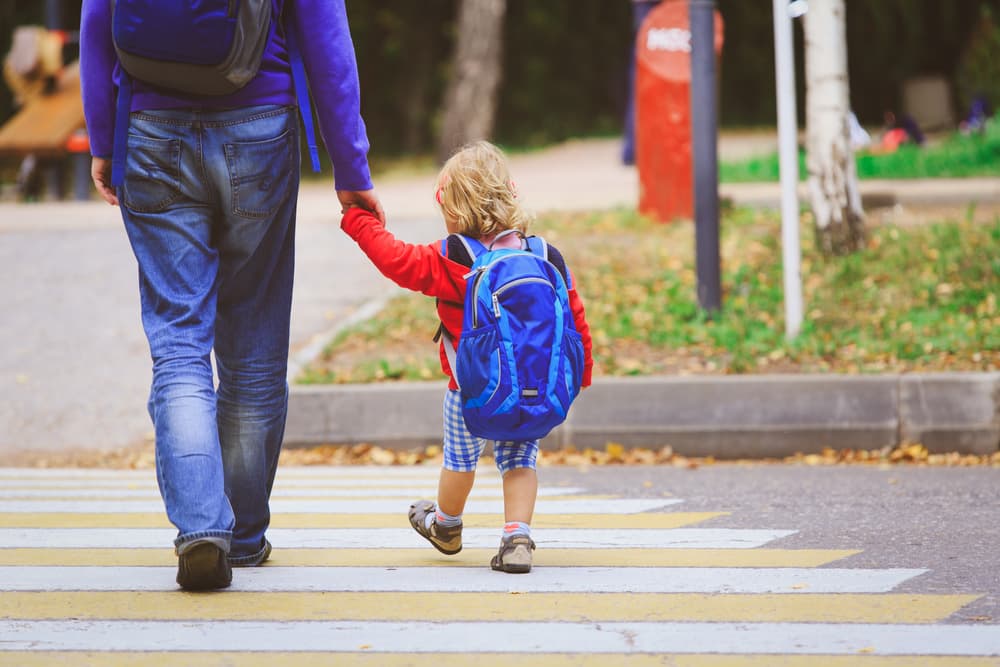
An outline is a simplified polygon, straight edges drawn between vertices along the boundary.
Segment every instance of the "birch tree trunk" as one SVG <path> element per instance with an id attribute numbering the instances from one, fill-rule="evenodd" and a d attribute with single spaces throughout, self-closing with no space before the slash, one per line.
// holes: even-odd
<path id="1" fill-rule="evenodd" d="M 855 163 L 849 135 L 849 101 L 844 0 L 810 0 L 808 13 L 804 16 L 806 92 L 807 157 L 808 186 L 815 222 L 816 243 L 825 254 L 847 254 L 862 249 L 865 244 L 864 212 L 862 208 Z"/>
<path id="2" fill-rule="evenodd" d="M 438 148 L 438 160 L 444 162 L 455 149 L 471 141 L 490 138 L 493 131 L 497 102 L 497 94 L 502 74 L 503 30 L 506 0 L 462 0 L 459 7 L 456 45 L 448 87 L 445 94 L 445 105 Z"/>

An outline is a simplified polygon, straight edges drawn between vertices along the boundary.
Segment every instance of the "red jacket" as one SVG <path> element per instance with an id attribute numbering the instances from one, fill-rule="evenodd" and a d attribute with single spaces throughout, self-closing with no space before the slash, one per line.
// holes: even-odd
<path id="1" fill-rule="evenodd" d="M 416 245 L 400 241 L 375 217 L 365 210 L 356 207 L 348 210 L 342 220 L 341 227 L 359 246 L 381 272 L 400 286 L 438 299 L 438 315 L 456 346 L 461 333 L 468 267 L 451 260 L 441 254 L 441 240 L 427 245 Z M 585 388 L 591 384 L 592 368 L 592 342 L 582 301 L 571 278 L 572 288 L 568 290 L 570 304 L 574 317 L 575 326 L 583 341 L 585 357 L 585 369 L 582 384 Z M 450 389 L 457 389 L 443 346 L 446 342 L 443 337 L 439 352 L 442 370 L 450 377 Z"/>

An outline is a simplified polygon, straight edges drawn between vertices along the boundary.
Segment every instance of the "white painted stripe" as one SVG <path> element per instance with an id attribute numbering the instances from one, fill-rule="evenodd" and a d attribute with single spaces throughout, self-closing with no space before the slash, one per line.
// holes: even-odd
<path id="1" fill-rule="evenodd" d="M 147 479 L 114 478 L 102 479 L 52 479 L 42 478 L 20 479 L 0 479 L 0 489 L 151 489 L 156 492 L 156 482 L 151 472 Z M 339 488 L 364 489 L 381 488 L 397 489 L 417 486 L 437 488 L 437 479 L 399 479 L 335 478 L 321 479 L 279 478 L 274 483 L 274 488 L 308 488 L 312 489 Z M 503 488 L 499 480 L 482 480 L 476 479 L 476 487 L 495 489 Z M 548 487 L 557 490 L 563 487 Z"/>
<path id="2" fill-rule="evenodd" d="M 150 470 L 144 479 L 113 477 L 115 478 L 55 479 L 8 479 L 0 478 L 0 489 L 113 489 L 117 488 L 157 490 L 154 473 Z M 290 478 L 279 475 L 275 481 L 274 488 L 352 488 L 356 489 L 371 488 L 417 488 L 437 488 L 437 477 L 422 479 L 362 478 L 358 479 L 340 478 Z M 477 476 L 475 487 L 502 489 L 501 479 L 483 479 Z M 551 487 L 552 489 L 566 491 L 561 487 Z"/>
<path id="3" fill-rule="evenodd" d="M 307 478 L 332 476 L 341 478 L 368 477 L 379 477 L 406 478 L 421 477 L 437 479 L 441 469 L 441 463 L 411 466 L 301 466 L 279 467 L 277 475 L 282 476 L 295 476 Z M 476 475 L 477 479 L 484 478 L 499 478 L 499 473 L 491 463 L 481 462 Z"/>
<path id="4" fill-rule="evenodd" d="M 275 488 L 272 494 L 272 501 L 285 497 L 374 498 L 434 498 L 436 494 L 436 483 L 421 487 L 391 488 L 380 488 L 374 485 L 364 488 L 356 488 L 346 489 L 334 487 L 326 488 L 309 487 L 301 488 L 286 485 Z M 123 489 L 76 488 L 71 490 L 56 488 L 41 489 L 35 488 L 0 488 L 0 498 L 37 499 L 48 499 L 52 498 L 65 499 L 69 497 L 81 499 L 160 499 L 159 492 L 155 486 L 143 489 Z M 565 488 L 542 488 L 537 492 L 540 498 L 571 495 L 585 492 L 586 489 L 575 487 Z M 502 488 L 492 489 L 473 489 L 470 500 L 502 498 Z"/>
<path id="5" fill-rule="evenodd" d="M 3 650 L 88 651 L 324 651 L 407 652 L 636 653 L 811 654 L 846 655 L 942 655 L 987 656 L 1000 655 L 1000 628 L 996 626 L 937 625 L 931 630 L 921 625 L 794 623 L 580 623 L 473 622 L 313 622 L 169 621 L 2 621 L 0 627 Z"/>
<path id="6" fill-rule="evenodd" d="M 0 483 L 8 479 L 14 480 L 31 479 L 99 479 L 103 478 L 114 479 L 149 479 L 151 475 L 155 475 L 152 469 L 114 469 L 92 468 L 0 468 Z"/>
<path id="7" fill-rule="evenodd" d="M 288 567 L 272 566 L 242 570 L 235 573 L 231 590 L 261 592 L 349 591 L 354 592 L 550 592 L 721 593 L 884 593 L 927 570 L 917 569 L 765 568 L 566 567 L 535 567 L 528 577 L 511 577 L 491 570 L 484 568 L 455 568 L 445 573 L 437 567 Z M 176 567 L 100 567 L 0 566 L 0 590 L 12 591 L 65 590 L 108 591 L 167 591 L 176 589 Z"/>
<path id="8" fill-rule="evenodd" d="M 163 511 L 162 501 L 141 501 L 123 500 L 101 501 L 32 500 L 18 501 L 0 501 L 0 513 L 154 513 Z M 679 499 L 613 499 L 549 500 L 542 498 L 536 504 L 536 514 L 626 514 L 647 512 L 683 502 Z M 393 500 L 298 500 L 283 500 L 279 498 L 269 504 L 273 513 L 308 513 L 347 514 L 368 513 L 405 514 L 408 502 Z M 476 514 L 503 513 L 502 499 L 492 500 L 472 500 L 466 504 L 465 513 Z"/>
<path id="9" fill-rule="evenodd" d="M 756 548 L 796 532 L 788 530 L 681 528 L 671 529 L 600 529 L 553 528 L 534 530 L 533 537 L 540 548 L 622 549 L 627 548 L 741 549 Z M 177 531 L 167 528 L 0 528 L 0 548 L 160 548 L 172 546 Z M 276 548 L 431 548 L 425 540 L 408 528 L 311 529 L 273 528 L 266 534 Z M 468 528 L 463 531 L 463 545 L 469 548 L 494 548 L 498 547 L 499 523 L 497 528 Z M 400 523 L 406 522 L 405 516 L 400 516 Z"/>
<path id="10" fill-rule="evenodd" d="M 320 466 L 278 467 L 277 477 L 320 478 L 351 479 L 383 478 L 394 479 L 437 479 L 440 472 L 440 465 L 428 465 L 426 466 Z M 0 468 L 0 481 L 7 478 L 14 479 L 36 478 L 47 479 L 98 479 L 103 478 L 114 479 L 131 478 L 146 479 L 155 474 L 152 469 L 53 468 Z M 477 472 L 477 479 L 499 478 L 496 469 L 490 465 L 482 465 Z"/>

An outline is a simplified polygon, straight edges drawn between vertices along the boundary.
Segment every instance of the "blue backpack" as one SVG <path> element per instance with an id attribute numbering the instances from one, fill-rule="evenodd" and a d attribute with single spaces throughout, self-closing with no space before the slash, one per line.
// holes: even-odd
<path id="1" fill-rule="evenodd" d="M 540 439 L 565 420 L 571 404 L 580 391 L 584 370 L 584 349 L 570 308 L 566 278 L 548 259 L 548 245 L 539 237 L 522 238 L 522 249 L 489 249 L 477 240 L 458 235 L 473 261 L 468 275 L 462 329 L 456 356 L 449 339 L 444 342 L 453 374 L 460 390 L 462 410 L 468 430 L 475 436 L 502 441 L 523 441 Z M 520 233 L 513 230 L 501 234 Z"/>
<path id="2" fill-rule="evenodd" d="M 115 137 L 111 184 L 118 186 L 123 182 L 127 145 L 128 115 L 131 109 L 132 79 L 137 79 L 158 87 L 186 94 L 211 96 L 230 94 L 245 86 L 257 75 L 272 27 L 273 0 L 112 0 L 112 39 L 121 68 L 115 126 Z M 320 170 L 304 69 L 293 29 L 285 29 L 290 62 L 314 171 Z"/>

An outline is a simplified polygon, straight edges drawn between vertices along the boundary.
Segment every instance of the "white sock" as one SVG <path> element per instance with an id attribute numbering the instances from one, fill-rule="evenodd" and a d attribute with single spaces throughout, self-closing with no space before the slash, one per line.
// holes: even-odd
<path id="1" fill-rule="evenodd" d="M 523 536 L 531 538 L 531 529 L 529 523 L 519 522 L 509 522 L 505 523 L 503 531 L 505 537 Z"/>
<path id="2" fill-rule="evenodd" d="M 462 515 L 460 514 L 456 516 L 449 515 L 438 509 L 435 513 L 427 515 L 425 519 L 425 527 L 429 529 L 432 522 L 436 522 L 443 527 L 451 527 L 463 524 L 462 523 Z"/>

